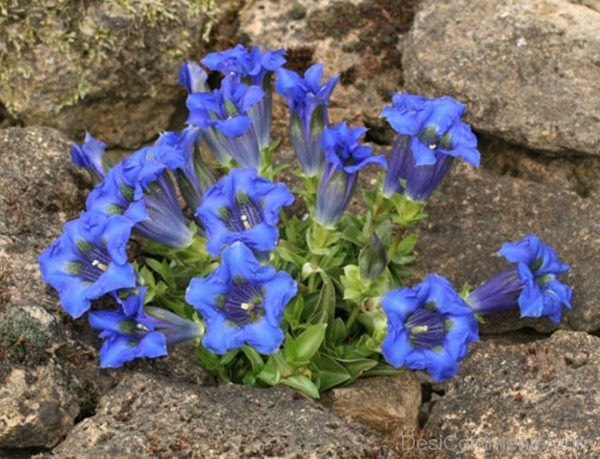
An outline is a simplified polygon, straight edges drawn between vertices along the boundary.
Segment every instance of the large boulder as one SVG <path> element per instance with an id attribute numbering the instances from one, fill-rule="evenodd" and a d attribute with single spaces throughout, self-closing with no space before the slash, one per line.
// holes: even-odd
<path id="1" fill-rule="evenodd" d="M 165 2 L 154 0 L 75 2 L 64 0 L 18 0 L 7 3 L 0 15 L 0 106 L 4 105 L 12 115 L 25 124 L 40 124 L 55 127 L 73 138 L 81 137 L 85 128 L 113 146 L 136 147 L 166 128 L 177 108 L 184 104 L 184 92 L 177 84 L 177 74 L 182 61 L 190 57 L 197 58 L 204 45 L 203 35 L 207 32 L 215 3 L 207 0 L 194 1 L 184 0 Z"/>
<path id="2" fill-rule="evenodd" d="M 501 345 L 491 341 L 480 344 L 462 366 L 461 373 L 447 385 L 447 393 L 436 402 L 424 430 L 422 438 L 405 437 L 401 448 L 406 453 L 418 451 L 424 458 L 439 455 L 451 457 L 598 457 L 600 453 L 597 422 L 600 415 L 600 339 L 582 332 L 557 331 L 548 339 L 525 344 Z"/>
<path id="3" fill-rule="evenodd" d="M 254 389 L 237 385 L 225 385 L 217 387 L 205 387 L 183 383 L 145 374 L 131 374 L 123 379 L 117 387 L 100 399 L 95 415 L 79 423 L 53 452 L 56 458 L 85 457 L 103 458 L 124 457 L 357 457 L 370 457 L 376 454 L 381 439 L 357 424 L 344 422 L 315 403 L 287 388 Z"/>
<path id="4" fill-rule="evenodd" d="M 555 249 L 561 260 L 571 265 L 569 272 L 561 278 L 574 289 L 573 309 L 565 314 L 561 326 L 569 329 L 591 331 L 600 330 L 600 321 L 598 269 L 600 265 L 600 204 L 593 198 L 582 198 L 576 194 L 543 184 L 521 180 L 508 176 L 499 176 L 458 163 L 443 183 L 440 190 L 430 199 L 426 210 L 430 217 L 417 228 L 420 236 L 415 271 L 419 278 L 430 272 L 435 272 L 450 278 L 458 289 L 466 282 L 475 286 L 511 265 L 501 257 L 495 255 L 503 243 L 520 239 L 528 233 L 534 233 Z M 528 326 L 546 332 L 557 328 L 547 319 L 518 320 L 518 314 L 504 314 L 495 316 L 488 316 L 482 328 L 484 332 L 496 333 Z"/>
<path id="5" fill-rule="evenodd" d="M 576 152 L 600 156 L 600 79 L 598 75 L 598 57 L 600 53 L 600 14 L 591 1 L 543 0 L 532 1 L 524 0 L 425 0 L 406 41 L 403 63 L 408 90 L 431 96 L 451 95 L 469 106 L 468 119 L 477 130 L 532 149 L 558 153 Z"/>

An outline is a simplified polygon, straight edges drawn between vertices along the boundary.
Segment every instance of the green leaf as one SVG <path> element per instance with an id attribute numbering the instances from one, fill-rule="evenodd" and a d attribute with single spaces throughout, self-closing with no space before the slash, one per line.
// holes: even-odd
<path id="1" fill-rule="evenodd" d="M 284 316 L 285 320 L 290 326 L 293 331 L 299 327 L 304 305 L 304 297 L 298 294 L 293 301 L 287 305 L 284 311 Z"/>
<path id="2" fill-rule="evenodd" d="M 410 234 L 403 239 L 398 245 L 396 249 L 396 253 L 405 256 L 410 254 L 413 250 L 418 240 L 418 236 L 415 234 Z"/>
<path id="3" fill-rule="evenodd" d="M 335 312 L 336 300 L 335 289 L 328 275 L 322 272 L 321 271 L 321 277 L 323 281 L 316 306 L 313 312 L 306 322 L 312 323 L 330 323 L 333 321 Z"/>
<path id="4" fill-rule="evenodd" d="M 391 244 L 392 236 L 392 224 L 391 220 L 387 219 L 380 223 L 375 231 L 381 242 L 383 246 L 387 247 Z"/>
<path id="5" fill-rule="evenodd" d="M 286 334 L 286 337 L 283 346 L 283 354 L 285 359 L 287 363 L 294 364 L 298 359 L 298 352 L 296 343 L 294 339 L 290 334 Z"/>
<path id="6" fill-rule="evenodd" d="M 364 373 L 378 365 L 379 362 L 377 360 L 369 359 L 362 359 L 350 362 L 346 362 L 344 365 L 350 374 L 352 379 L 356 379 Z"/>
<path id="7" fill-rule="evenodd" d="M 245 344 L 242 348 L 243 352 L 250 362 L 252 368 L 252 372 L 256 375 L 262 370 L 265 364 L 261 356 L 255 349 Z"/>
<path id="8" fill-rule="evenodd" d="M 310 379 L 305 376 L 301 375 L 293 375 L 280 381 L 283 384 L 298 390 L 315 399 L 319 398 L 319 391 L 315 385 Z"/>
<path id="9" fill-rule="evenodd" d="M 351 376 L 344 366 L 328 355 L 319 352 L 313 361 L 317 368 L 320 378 L 320 383 L 319 387 L 320 391 L 324 391 L 341 384 L 351 379 Z"/>
<path id="10" fill-rule="evenodd" d="M 326 345 L 329 347 L 333 347 L 337 346 L 343 342 L 347 338 L 347 333 L 346 326 L 342 318 L 338 317 L 328 327 L 326 331 Z"/>
<path id="11" fill-rule="evenodd" d="M 309 327 L 296 338 L 295 342 L 297 354 L 297 361 L 308 362 L 319 349 L 324 339 L 327 325 L 326 323 L 321 323 Z"/>
<path id="12" fill-rule="evenodd" d="M 281 373 L 278 365 L 275 359 L 274 355 L 270 355 L 266 363 L 261 371 L 257 376 L 257 378 L 271 386 L 278 384 L 280 379 Z"/>

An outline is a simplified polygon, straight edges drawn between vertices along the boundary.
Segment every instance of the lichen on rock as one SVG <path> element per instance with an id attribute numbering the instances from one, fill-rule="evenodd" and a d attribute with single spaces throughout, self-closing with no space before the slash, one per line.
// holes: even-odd
<path id="1" fill-rule="evenodd" d="M 198 56 L 204 47 L 208 32 L 215 19 L 216 3 L 212 0 L 162 2 L 154 0 L 126 0 L 85 3 L 62 0 L 45 0 L 37 2 L 18 0 L 0 5 L 0 101 L 12 115 L 25 124 L 40 124 L 55 127 L 74 138 L 81 136 L 86 128 L 110 144 L 134 148 L 167 126 L 183 96 L 177 84 L 177 71 L 182 60 Z"/>

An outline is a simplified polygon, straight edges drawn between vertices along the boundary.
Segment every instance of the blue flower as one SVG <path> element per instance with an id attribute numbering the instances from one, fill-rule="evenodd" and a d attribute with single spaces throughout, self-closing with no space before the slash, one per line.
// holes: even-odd
<path id="1" fill-rule="evenodd" d="M 205 140 L 219 161 L 224 164 L 228 163 L 228 158 L 232 156 L 241 166 L 248 167 L 260 167 L 260 152 L 256 134 L 249 112 L 253 107 L 263 99 L 264 93 L 259 86 L 248 86 L 236 80 L 235 76 L 229 75 L 223 79 L 220 89 L 211 92 L 189 94 L 187 101 L 187 106 L 190 112 L 187 123 L 199 127 L 204 131 Z"/>
<path id="2" fill-rule="evenodd" d="M 475 311 L 481 314 L 504 312 L 519 309 L 522 317 L 539 317 L 548 316 L 555 323 L 560 323 L 563 305 L 571 309 L 572 289 L 558 280 L 556 276 L 568 270 L 570 266 L 561 262 L 552 248 L 546 245 L 536 236 L 530 234 L 520 241 L 504 244 L 499 253 L 512 263 L 516 263 L 515 267 L 496 275 L 469 294 L 467 301 Z"/>
<path id="3" fill-rule="evenodd" d="M 122 309 L 115 311 L 97 311 L 89 313 L 89 323 L 93 328 L 102 330 L 99 337 L 105 340 L 100 351 L 100 367 L 120 367 L 126 362 L 142 357 L 155 358 L 167 355 L 167 345 L 176 344 L 202 336 L 204 326 L 178 316 L 164 309 L 151 306 L 144 306 L 144 301 L 147 291 L 146 287 L 138 287 L 138 294 L 131 294 L 124 300 L 119 300 Z"/>
<path id="4" fill-rule="evenodd" d="M 232 75 L 244 82 L 260 87 L 264 92 L 264 97 L 255 105 L 249 111 L 257 137 L 259 148 L 261 150 L 269 146 L 270 142 L 272 103 L 272 86 L 270 74 L 278 70 L 286 62 L 285 55 L 285 50 L 266 50 L 262 53 L 257 45 L 248 50 L 243 45 L 236 45 L 233 49 L 208 54 L 202 61 L 204 65 L 212 70 L 218 71 L 225 75 Z"/>
<path id="5" fill-rule="evenodd" d="M 90 308 L 91 301 L 118 290 L 133 287 L 136 283 L 136 277 L 133 267 L 127 260 L 126 246 L 132 229 L 132 222 L 121 216 L 108 216 L 94 212 L 85 212 L 77 219 L 69 222 L 65 225 L 64 232 L 56 241 L 41 254 L 39 261 L 43 280 L 57 290 L 62 306 L 71 317 L 78 318 Z"/>
<path id="6" fill-rule="evenodd" d="M 265 82 L 265 76 L 278 70 L 286 62 L 284 49 L 260 51 L 260 47 L 254 46 L 249 50 L 239 44 L 232 48 L 224 51 L 209 53 L 202 60 L 202 64 L 212 70 L 218 71 L 225 75 L 235 75 L 242 79 L 248 80 L 251 84 L 259 86 L 264 89 Z"/>
<path id="7" fill-rule="evenodd" d="M 203 195 L 209 187 L 215 183 L 215 179 L 204 163 L 201 157 L 199 147 L 201 136 L 201 132 L 199 128 L 191 126 L 179 133 L 171 132 L 166 132 L 161 135 L 155 145 L 167 145 L 173 148 L 170 150 L 166 150 L 166 154 L 161 155 L 161 160 L 168 156 L 173 156 L 173 160 L 179 164 L 175 167 L 175 172 L 179 188 L 189 208 L 194 210 L 200 205 Z"/>
<path id="8" fill-rule="evenodd" d="M 286 98 L 290 111 L 290 139 L 296 155 L 301 164 L 303 171 L 310 176 L 316 176 L 323 172 L 325 165 L 325 155 L 319 144 L 320 137 L 324 127 L 328 126 L 329 122 L 327 109 L 332 92 L 339 80 L 339 76 L 334 76 L 322 85 L 321 80 L 323 73 L 323 65 L 319 63 L 310 67 L 302 78 L 295 72 L 285 69 L 277 70 L 275 90 Z"/>
<path id="9" fill-rule="evenodd" d="M 469 344 L 479 339 L 477 322 L 473 312 L 463 301 L 453 289 L 449 281 L 439 275 L 428 275 L 423 282 L 414 287 L 397 289 L 386 294 L 382 300 L 382 306 L 387 316 L 388 324 L 388 333 L 382 345 L 382 352 L 387 361 L 396 368 L 404 366 L 414 370 L 427 370 L 434 380 L 441 381 L 454 376 L 459 370 L 458 362 L 466 356 Z"/>
<path id="10" fill-rule="evenodd" d="M 293 204 L 294 198 L 284 183 L 273 183 L 268 180 L 258 176 L 256 170 L 252 168 L 245 169 L 234 169 L 206 192 L 202 202 L 196 213 L 207 233 L 207 251 L 214 256 L 218 256 L 221 252 L 225 245 L 240 241 L 258 252 L 274 250 L 279 236 L 277 225 L 281 208 Z"/>
<path id="11" fill-rule="evenodd" d="M 167 145 L 158 145 L 140 149 L 112 168 L 103 182 L 96 186 L 88 196 L 86 204 L 88 210 L 104 213 L 108 215 L 123 215 L 134 223 L 134 232 L 138 235 L 172 247 L 181 248 L 188 246 L 192 241 L 192 235 L 179 203 L 175 187 L 167 171 L 184 167 L 184 158 L 178 151 Z"/>
<path id="12" fill-rule="evenodd" d="M 393 106 L 384 108 L 381 114 L 398 134 L 391 151 L 388 173 L 385 180 L 383 190 L 386 197 L 405 190 L 406 195 L 415 201 L 424 200 L 428 198 L 451 168 L 454 157 L 460 157 L 476 167 L 479 167 L 480 155 L 477 149 L 477 140 L 469 126 L 460 120 L 466 111 L 464 105 L 449 97 L 443 97 L 436 99 L 429 99 L 419 96 L 404 94 L 394 94 L 393 99 Z"/>
<path id="13" fill-rule="evenodd" d="M 101 181 L 106 175 L 104 155 L 105 154 L 106 144 L 94 138 L 88 133 L 86 132 L 84 143 L 80 145 L 78 144 L 73 144 L 70 150 L 70 153 L 73 163 L 79 167 L 87 169 L 92 177 L 93 180 Z"/>
<path id="14" fill-rule="evenodd" d="M 271 266 L 261 266 L 250 249 L 241 243 L 236 243 L 223 251 L 221 265 L 210 275 L 204 279 L 193 278 L 186 292 L 186 301 L 200 313 L 206 322 L 207 331 L 203 339 L 203 345 L 212 352 L 222 354 L 247 344 L 264 354 L 271 354 L 277 351 L 284 339 L 284 334 L 280 326 L 285 305 L 295 296 L 297 289 L 296 283 L 287 272 L 278 272 Z"/>
<path id="15" fill-rule="evenodd" d="M 357 183 L 358 172 L 369 164 L 376 164 L 383 168 L 387 167 L 385 157 L 379 155 L 373 157 L 371 148 L 359 144 L 360 137 L 366 132 L 367 128 L 351 128 L 345 123 L 341 123 L 332 127 L 324 129 L 320 143 L 326 154 L 327 163 L 324 174 L 321 176 L 317 193 L 316 216 L 316 221 L 327 227 L 334 226 L 344 214 Z"/>
<path id="16" fill-rule="evenodd" d="M 208 90 L 208 87 L 206 83 L 208 76 L 206 72 L 197 64 L 191 61 L 183 63 L 178 76 L 178 83 L 185 88 L 188 92 L 190 94 L 198 92 L 204 92 Z"/>

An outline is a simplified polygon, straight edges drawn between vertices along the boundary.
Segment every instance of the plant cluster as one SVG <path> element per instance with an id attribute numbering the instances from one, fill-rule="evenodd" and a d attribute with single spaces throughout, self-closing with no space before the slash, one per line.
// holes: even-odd
<path id="1" fill-rule="evenodd" d="M 80 217 L 65 224 L 64 234 L 39 256 L 43 279 L 58 291 L 63 309 L 75 319 L 86 314 L 92 327 L 101 331 L 100 366 L 118 367 L 135 358 L 166 356 L 168 346 L 194 339 L 200 366 L 223 379 L 259 387 L 286 384 L 316 398 L 321 392 L 364 376 L 393 374 L 401 367 L 427 371 L 436 382 L 456 375 L 470 344 L 478 339 L 478 322 L 487 314 L 516 310 L 526 317 L 548 316 L 558 323 L 563 306 L 571 307 L 571 289 L 556 278 L 569 268 L 533 234 L 502 247 L 500 253 L 513 265 L 472 291 L 467 286 L 458 294 L 447 279 L 432 273 L 416 286 L 405 286 L 417 238 L 409 229 L 425 217 L 424 205 L 458 157 L 478 167 L 477 139 L 463 119 L 465 106 L 448 96 L 435 99 L 398 93 L 381 113 L 398 135 L 388 155 L 377 155 L 361 140 L 367 129 L 329 122 L 328 105 L 339 77 L 323 78 L 323 64 L 312 65 L 303 76 L 285 68 L 285 51 L 238 47 L 206 55 L 200 63 L 186 62 L 180 71 L 179 82 L 187 89 L 188 125 L 182 132 L 164 132 L 153 145 L 142 148 L 115 165 L 108 163 L 103 143 L 87 135 L 84 144 L 72 146 L 71 155 L 75 165 L 88 169 L 96 184 Z M 294 171 L 298 188 L 291 190 L 276 178 L 291 165 L 276 166 L 277 142 L 271 142 L 271 115 L 274 92 L 284 97 L 289 107 L 289 137 L 300 167 Z M 349 204 L 358 191 L 361 171 L 368 165 L 386 173 L 371 189 L 363 189 L 363 212 L 348 212 Z M 116 300 L 113 310 L 91 310 L 92 302 L 107 294 Z M 222 74 L 219 87 L 211 90 L 207 84 L 207 70 Z M 297 199 L 304 201 L 305 216 L 283 210 Z M 143 253 L 133 259 L 127 245 L 135 238 Z M 209 151 L 216 166 L 209 169 Z"/>

